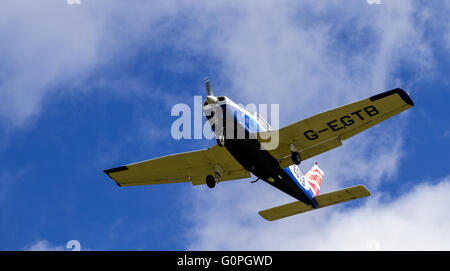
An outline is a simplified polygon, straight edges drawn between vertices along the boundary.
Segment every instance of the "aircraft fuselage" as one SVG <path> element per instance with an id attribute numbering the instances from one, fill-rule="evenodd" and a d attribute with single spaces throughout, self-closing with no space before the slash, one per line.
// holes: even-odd
<path id="1" fill-rule="evenodd" d="M 293 197 L 313 207 L 318 207 L 310 190 L 301 184 L 303 176 L 298 167 L 294 165 L 283 169 L 278 162 L 261 144 L 256 138 L 250 138 L 253 133 L 267 130 L 271 128 L 256 117 L 256 114 L 252 114 L 243 108 L 235 104 L 225 96 L 224 99 L 213 105 L 205 103 L 204 110 L 206 116 L 217 136 L 223 135 L 225 140 L 224 146 L 235 159 L 246 169 L 260 179 Z M 217 106 L 220 106 L 219 114 L 211 113 L 214 108 L 218 109 Z M 221 123 L 223 127 L 217 128 Z"/>

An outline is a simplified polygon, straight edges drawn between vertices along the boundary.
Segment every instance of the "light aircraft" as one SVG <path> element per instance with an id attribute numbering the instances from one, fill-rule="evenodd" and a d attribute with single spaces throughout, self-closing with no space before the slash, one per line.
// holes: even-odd
<path id="1" fill-rule="evenodd" d="M 248 111 L 225 96 L 214 96 L 207 78 L 205 82 L 208 95 L 202 109 L 217 138 L 217 144 L 207 149 L 165 156 L 105 170 L 103 171 L 120 186 L 128 186 L 186 182 L 190 182 L 194 185 L 207 184 L 211 189 L 219 182 L 251 177 L 250 173 L 296 199 L 294 202 L 261 211 L 258 213 L 265 219 L 271 221 L 347 201 L 369 196 L 370 192 L 364 185 L 357 185 L 329 193 L 318 195 L 324 174 L 316 162 L 304 176 L 298 166 L 300 162 L 340 146 L 343 141 L 415 105 L 406 91 L 399 88 L 394 89 L 318 114 L 276 130 L 272 130 L 268 123 L 260 115 Z M 278 135 L 277 147 L 265 148 L 265 140 L 271 135 Z M 244 131 L 245 138 L 236 137 L 238 130 Z M 220 129 L 216 128 L 217 123 L 224 125 Z"/>

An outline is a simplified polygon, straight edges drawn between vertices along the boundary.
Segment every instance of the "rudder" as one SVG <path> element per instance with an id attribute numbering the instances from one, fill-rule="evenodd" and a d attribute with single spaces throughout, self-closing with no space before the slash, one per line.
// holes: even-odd
<path id="1" fill-rule="evenodd" d="M 324 173 L 319 167 L 317 161 L 312 168 L 304 175 L 310 186 L 314 192 L 314 193 L 316 197 L 319 193 L 324 174 Z"/>

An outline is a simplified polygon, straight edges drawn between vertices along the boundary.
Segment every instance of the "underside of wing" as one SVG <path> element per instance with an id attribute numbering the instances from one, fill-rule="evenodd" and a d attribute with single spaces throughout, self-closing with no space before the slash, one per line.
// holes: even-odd
<path id="1" fill-rule="evenodd" d="M 314 197 L 319 207 L 320 208 L 325 207 L 336 204 L 365 197 L 370 196 L 370 192 L 363 184 L 354 186 L 335 191 Z"/>
<path id="2" fill-rule="evenodd" d="M 265 139 L 273 140 L 273 136 L 278 136 L 278 143 L 275 148 L 267 149 L 273 156 L 281 161 L 281 166 L 286 167 L 293 163 L 289 159 L 292 147 L 301 154 L 302 161 L 342 145 L 341 141 L 349 138 L 413 106 L 414 104 L 410 97 L 404 90 L 398 88 L 384 92 L 366 99 L 327 111 L 313 116 L 282 128 L 277 131 L 262 132 L 257 136 L 263 144 Z"/>
<path id="3" fill-rule="evenodd" d="M 207 175 L 215 175 L 217 171 L 221 176 L 219 181 L 225 181 L 250 177 L 249 172 L 240 165 L 228 152 L 225 148 L 216 145 L 208 149 L 171 155 L 144 161 L 123 166 L 106 170 L 104 172 L 120 186 L 127 186 L 156 184 L 186 182 L 192 182 L 193 185 L 205 184 L 205 179 Z"/>
<path id="4" fill-rule="evenodd" d="M 369 190 L 365 186 L 361 185 L 355 185 L 357 186 L 350 187 L 314 197 L 318 205 L 318 208 L 321 208 L 336 204 L 341 203 L 352 200 L 369 196 L 370 194 Z M 299 201 L 290 203 L 261 211 L 259 213 L 263 218 L 269 221 L 272 221 L 287 217 L 298 214 L 314 210 L 316 209 Z"/>
<path id="5" fill-rule="evenodd" d="M 259 215 L 265 219 L 269 221 L 272 221 L 291 216 L 305 212 L 309 211 L 314 210 L 314 208 L 302 202 L 298 201 L 294 202 L 279 206 L 264 210 L 259 212 Z"/>

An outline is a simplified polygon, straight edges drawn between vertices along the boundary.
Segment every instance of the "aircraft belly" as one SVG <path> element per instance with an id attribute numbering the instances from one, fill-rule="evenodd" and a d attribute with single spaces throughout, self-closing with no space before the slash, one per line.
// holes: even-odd
<path id="1" fill-rule="evenodd" d="M 221 105 L 223 112 L 222 122 L 224 125 L 223 130 L 225 137 L 225 146 L 232 156 L 245 168 L 259 178 L 289 195 L 303 202 L 308 205 L 316 206 L 314 200 L 310 198 L 285 170 L 281 169 L 279 162 L 267 151 L 261 148 L 261 143 L 256 139 L 249 138 L 250 130 L 250 126 L 246 121 L 242 121 L 242 118 L 238 118 L 243 113 L 225 105 Z M 243 132 L 244 136 L 243 138 L 238 135 Z"/>
<path id="2" fill-rule="evenodd" d="M 309 205 L 315 205 L 290 176 L 280 166 L 277 160 L 271 156 L 269 152 L 265 150 L 261 150 L 259 141 L 252 139 L 248 139 L 244 140 L 240 139 L 236 139 L 232 140 L 227 140 L 225 146 L 230 153 L 239 163 L 256 176 L 271 185 L 291 196 Z"/>

